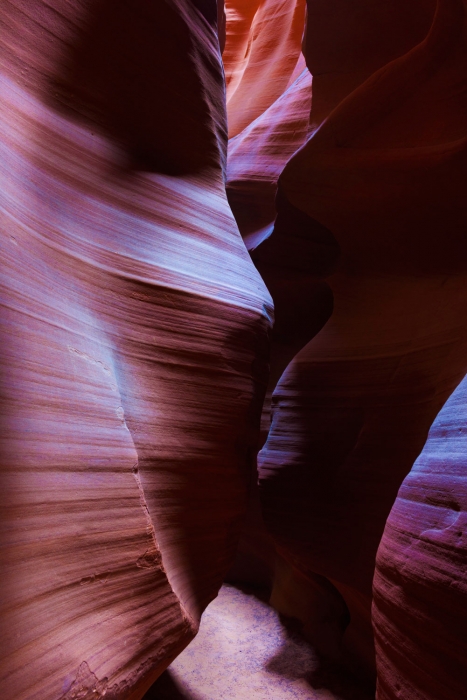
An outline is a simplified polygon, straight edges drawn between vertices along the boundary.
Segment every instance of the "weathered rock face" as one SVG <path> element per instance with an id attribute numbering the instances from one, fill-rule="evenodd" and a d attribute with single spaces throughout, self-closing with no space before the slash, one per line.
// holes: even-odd
<path id="1" fill-rule="evenodd" d="M 423 451 L 402 486 L 388 520 L 378 552 L 374 586 L 373 621 L 375 630 L 378 672 L 378 700 L 402 698 L 422 698 L 426 700 L 453 700 L 465 695 L 465 661 L 467 657 L 466 611 L 467 589 L 467 543 L 466 538 L 467 482 L 465 466 L 466 458 L 467 380 L 464 380 L 447 402 L 433 424 Z"/>
<path id="2" fill-rule="evenodd" d="M 466 259 L 465 146 L 467 103 L 465 90 L 455 87 L 465 83 L 464 3 L 440 1 L 433 27 L 422 42 L 366 80 L 341 103 L 288 164 L 279 180 L 278 225 L 293 244 L 296 236 L 315 243 L 315 273 L 325 276 L 335 302 L 332 315 L 322 331 L 292 360 L 273 395 L 273 420 L 267 443 L 260 454 L 260 481 L 265 517 L 282 555 L 303 573 L 317 573 L 330 579 L 346 600 L 350 612 L 349 641 L 361 664 L 371 668 L 373 658 L 370 621 L 371 591 L 376 551 L 389 513 L 401 483 L 423 446 L 430 426 L 441 406 L 465 374 L 467 345 L 465 311 L 467 290 Z M 414 38 L 426 25 L 426 6 L 421 12 Z M 406 31 L 392 56 L 406 46 Z M 338 45 L 329 34 L 327 41 L 330 47 Z M 310 3 L 309 28 L 315 5 Z M 382 50 L 378 63 L 390 54 Z M 373 55 L 366 70 L 373 71 Z"/>
<path id="3" fill-rule="evenodd" d="M 226 199 L 223 178 L 226 138 L 223 79 L 216 33 L 216 3 L 168 2 L 17 2 L 1 5 L 1 40 L 4 68 L 1 83 L 2 157 L 2 471 L 2 697 L 29 700 L 103 697 L 136 700 L 196 632 L 200 613 L 217 592 L 233 556 L 257 438 L 267 356 L 271 300 L 244 247 Z"/>

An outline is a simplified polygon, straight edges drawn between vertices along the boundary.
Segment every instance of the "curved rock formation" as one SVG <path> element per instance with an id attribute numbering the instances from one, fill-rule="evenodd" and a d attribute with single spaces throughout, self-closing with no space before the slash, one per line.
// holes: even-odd
<path id="1" fill-rule="evenodd" d="M 268 398 L 263 409 L 263 430 L 267 433 L 269 429 L 270 394 L 288 363 L 296 353 L 314 334 L 309 321 L 316 326 L 314 300 L 316 296 L 316 282 L 309 273 L 309 267 L 290 244 L 290 235 L 284 246 L 279 221 L 272 236 L 276 214 L 277 181 L 289 157 L 305 142 L 308 132 L 311 97 L 311 77 L 306 68 L 279 99 L 236 137 L 229 140 L 227 176 L 227 195 L 245 244 L 274 299 L 275 319 Z"/>
<path id="2" fill-rule="evenodd" d="M 306 67 L 285 92 L 269 107 L 240 133 L 228 141 L 227 190 L 228 198 L 248 250 L 254 250 L 271 232 L 276 215 L 275 201 L 279 177 L 288 160 L 304 143 L 308 134 L 311 99 L 311 76 Z"/>
<path id="3" fill-rule="evenodd" d="M 467 380 L 465 378 L 438 415 L 430 431 L 426 445 L 410 473 L 404 481 L 387 522 L 378 552 L 374 585 L 373 622 L 375 630 L 378 674 L 377 700 L 392 700 L 407 698 L 430 700 L 454 700 L 465 695 L 465 661 L 467 657 L 467 553 L 466 522 L 467 516 L 466 433 Z"/>
<path id="4" fill-rule="evenodd" d="M 216 31 L 215 2 L 168 1 L 88 2 L 10 0 L 1 6 L 1 43 L 2 203 L 2 573 L 2 639 L 1 696 L 17 700 L 69 700 L 73 697 L 136 700 L 196 632 L 201 611 L 216 594 L 233 557 L 255 451 L 266 366 L 271 300 L 245 249 L 226 199 L 223 179 L 226 139 L 223 77 Z"/>
<path id="5" fill-rule="evenodd" d="M 306 636 L 320 635 L 322 652 L 340 659 L 342 630 L 355 664 L 369 677 L 373 670 L 372 591 L 379 677 L 378 700 L 458 700 L 462 696 L 465 643 L 465 489 L 463 469 L 465 382 L 439 411 L 467 371 L 467 199 L 467 0 L 357 0 L 308 0 L 307 27 L 300 55 L 306 0 L 226 0 L 180 0 L 5 0 L 0 10 L 2 69 L 0 79 L 2 256 L 0 366 L 2 488 L 0 577 L 2 628 L 0 695 L 8 700 L 137 700 L 196 633 L 201 613 L 216 594 L 233 561 L 252 479 L 264 394 L 260 483 L 265 519 L 278 553 L 271 602 L 283 613 L 300 618 Z M 274 549 L 259 516 L 258 492 L 253 489 L 236 579 L 270 583 Z M 226 96 L 231 136 L 227 168 Z M 269 339 L 272 347 L 270 380 L 267 388 Z M 277 321 L 271 334 L 272 304 L 274 298 Z"/>
<path id="6" fill-rule="evenodd" d="M 305 12 L 305 0 L 227 0 L 225 4 L 227 21 L 226 42 L 223 57 L 225 69 L 227 92 L 227 104 L 229 119 L 229 136 L 233 138 L 270 107 L 294 81 L 303 70 L 304 64 L 301 49 Z"/>
<path id="7" fill-rule="evenodd" d="M 350 610 L 349 640 L 361 663 L 371 668 L 373 657 L 370 621 L 371 588 L 376 553 L 386 520 L 401 483 L 422 448 L 433 419 L 466 371 L 467 331 L 465 316 L 467 274 L 465 146 L 467 110 L 464 3 L 460 0 L 441 0 L 430 32 L 422 42 L 375 73 L 341 103 L 287 165 L 279 181 L 285 209 L 294 212 L 288 229 L 284 217 L 284 230 L 292 242 L 299 211 L 302 235 L 321 244 L 330 255 L 335 241 L 341 253 L 336 272 L 326 279 L 334 296 L 334 310 L 323 330 L 298 354 L 281 379 L 273 397 L 273 421 L 268 440 L 260 456 L 260 479 L 265 517 L 281 553 L 302 572 L 318 573 L 330 579 L 342 594 Z M 426 20 L 426 8 L 420 16 L 421 28 Z"/>

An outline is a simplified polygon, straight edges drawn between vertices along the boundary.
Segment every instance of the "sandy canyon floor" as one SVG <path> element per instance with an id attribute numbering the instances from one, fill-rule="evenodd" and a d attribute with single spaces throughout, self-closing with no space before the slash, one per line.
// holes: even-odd
<path id="1" fill-rule="evenodd" d="M 342 669 L 323 665 L 310 645 L 281 620 L 277 612 L 256 597 L 226 584 L 203 615 L 198 636 L 172 664 L 146 695 L 144 700 L 370 700 L 370 696 L 361 689 L 353 678 Z"/>

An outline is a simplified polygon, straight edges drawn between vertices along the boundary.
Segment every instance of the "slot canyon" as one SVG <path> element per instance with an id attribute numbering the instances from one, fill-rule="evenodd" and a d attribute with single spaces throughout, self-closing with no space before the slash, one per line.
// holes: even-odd
<path id="1" fill-rule="evenodd" d="M 467 0 L 53 0 L 51 0 L 2 0 L 0 5 L 1 433 L 0 700 L 467 700 Z"/>

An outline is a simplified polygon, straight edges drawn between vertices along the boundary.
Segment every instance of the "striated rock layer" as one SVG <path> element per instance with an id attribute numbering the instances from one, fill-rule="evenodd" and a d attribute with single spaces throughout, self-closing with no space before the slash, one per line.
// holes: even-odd
<path id="1" fill-rule="evenodd" d="M 367 75 L 375 63 L 394 58 L 343 99 L 309 140 L 288 163 L 279 180 L 277 232 L 293 247 L 296 239 L 315 245 L 314 272 L 325 277 L 335 302 L 330 320 L 289 365 L 273 394 L 273 421 L 266 445 L 260 454 L 260 481 L 265 518 L 281 555 L 305 575 L 319 574 L 332 581 L 347 602 L 351 620 L 347 636 L 359 663 L 370 670 L 373 660 L 370 618 L 372 581 L 376 554 L 386 520 L 401 484 L 423 446 L 433 419 L 466 372 L 467 332 L 464 303 L 467 293 L 467 259 L 465 178 L 467 123 L 465 8 L 462 0 L 440 0 L 435 18 L 426 38 L 407 52 L 406 35 L 416 39 L 417 32 L 405 32 L 403 41 L 390 40 L 398 49 L 367 61 Z M 331 31 L 352 32 L 352 24 L 343 25 L 330 22 L 326 46 L 336 47 Z M 418 34 L 426 25 L 428 8 L 420 8 Z M 311 17 L 318 6 L 311 2 L 306 46 L 310 46 Z M 301 248 L 297 247 L 297 259 L 305 259 Z M 322 71 L 332 69 L 323 58 Z M 374 25 L 370 11 L 367 32 Z"/>
<path id="2" fill-rule="evenodd" d="M 0 12 L 2 64 L 1 89 L 2 334 L 1 347 L 2 455 L 1 696 L 18 700 L 68 700 L 73 697 L 136 700 L 195 634 L 202 609 L 215 596 L 233 556 L 248 485 L 265 379 L 271 300 L 244 247 L 226 199 L 223 181 L 226 139 L 223 78 L 216 29 L 216 3 L 131 1 L 122 3 L 12 0 L 3 4 Z"/>
<path id="3" fill-rule="evenodd" d="M 438 415 L 430 431 L 426 445 L 410 473 L 404 481 L 387 522 L 378 552 L 374 586 L 373 621 L 375 630 L 378 672 L 377 700 L 393 700 L 400 698 L 431 700 L 456 700 L 465 696 L 465 663 L 467 656 L 467 540 L 466 535 L 467 501 L 466 453 L 467 383 L 465 378 Z"/>

